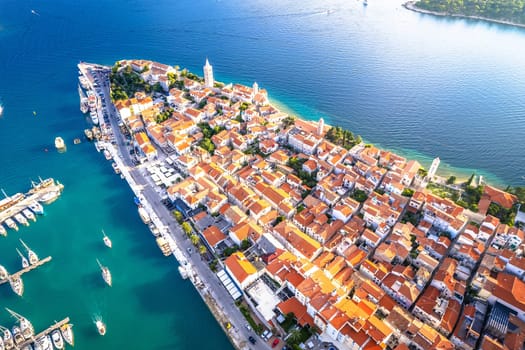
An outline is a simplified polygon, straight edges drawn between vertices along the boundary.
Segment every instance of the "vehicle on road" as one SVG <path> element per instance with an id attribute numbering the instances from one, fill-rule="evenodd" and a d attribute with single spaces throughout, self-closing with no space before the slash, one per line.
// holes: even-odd
<path id="1" fill-rule="evenodd" d="M 250 343 L 254 344 L 256 343 L 256 339 L 252 336 L 249 336 L 248 341 L 249 339 Z"/>

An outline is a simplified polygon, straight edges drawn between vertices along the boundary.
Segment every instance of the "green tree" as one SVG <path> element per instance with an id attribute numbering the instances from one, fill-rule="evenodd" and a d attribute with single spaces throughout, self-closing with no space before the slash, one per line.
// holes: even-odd
<path id="1" fill-rule="evenodd" d="M 205 246 L 201 244 L 200 243 L 198 247 L 200 255 L 205 255 L 207 253 L 207 249 L 206 246 Z"/>
<path id="2" fill-rule="evenodd" d="M 365 191 L 357 189 L 356 189 L 352 195 L 352 198 L 361 203 L 365 202 L 368 197 L 368 196 Z"/>
<path id="3" fill-rule="evenodd" d="M 456 179 L 456 176 L 452 176 L 454 175 L 450 176 L 447 180 L 446 183 L 450 185 L 455 183 Z"/>
<path id="4" fill-rule="evenodd" d="M 191 234 L 190 236 L 190 240 L 193 245 L 196 246 L 198 245 L 200 240 L 199 236 L 195 234 Z"/>
<path id="5" fill-rule="evenodd" d="M 291 116 L 287 116 L 287 117 L 283 119 L 282 124 L 283 124 L 283 128 L 285 129 L 295 124 L 296 118 L 297 117 Z"/>
<path id="6" fill-rule="evenodd" d="M 184 233 L 185 233 L 189 238 L 192 232 L 192 229 L 190 224 L 186 222 L 183 222 L 181 226 Z"/>
<path id="7" fill-rule="evenodd" d="M 402 193 L 402 196 L 411 197 L 413 196 L 414 192 L 414 190 L 407 188 L 405 188 Z"/>
<path id="8" fill-rule="evenodd" d="M 179 224 L 181 224 L 183 220 L 183 216 L 181 212 L 177 210 L 174 210 L 173 213 L 173 215 Z"/>

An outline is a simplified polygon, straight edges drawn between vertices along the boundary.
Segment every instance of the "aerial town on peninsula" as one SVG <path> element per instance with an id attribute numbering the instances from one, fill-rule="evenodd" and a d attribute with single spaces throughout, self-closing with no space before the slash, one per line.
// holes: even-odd
<path id="1" fill-rule="evenodd" d="M 121 60 L 112 68 L 80 63 L 81 85 L 92 100 L 92 116 L 102 131 L 97 143 L 115 163 L 112 167 L 126 178 L 136 195 L 142 219 L 154 228 L 158 243 L 167 255 L 174 253 L 180 264 L 180 273 L 192 281 L 237 348 L 309 349 L 320 343 L 339 349 L 520 349 L 525 340 L 525 263 L 523 247 L 525 232 L 514 225 L 519 197 L 471 179 L 456 199 L 447 194 L 459 192 L 453 178 L 445 181 L 436 175 L 440 158 L 436 158 L 427 171 L 418 162 L 362 142 L 360 138 L 343 129 L 294 118 L 270 104 L 267 92 L 254 83 L 252 87 L 214 82 L 212 67 L 206 59 L 203 79 L 180 68 L 144 60 Z"/>

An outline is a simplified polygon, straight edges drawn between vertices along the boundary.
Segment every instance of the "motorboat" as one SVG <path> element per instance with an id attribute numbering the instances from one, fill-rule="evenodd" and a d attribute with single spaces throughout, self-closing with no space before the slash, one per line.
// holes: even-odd
<path id="1" fill-rule="evenodd" d="M 16 223 L 15 223 L 13 219 L 9 218 L 8 217 L 5 221 L 5 223 L 10 229 L 14 229 L 12 230 L 18 231 L 18 227 Z"/>
<path id="2" fill-rule="evenodd" d="M 60 192 L 58 191 L 52 191 L 44 193 L 41 197 L 40 195 L 39 201 L 45 204 L 49 204 L 53 202 L 60 196 Z"/>
<path id="3" fill-rule="evenodd" d="M 105 234 L 104 230 L 102 230 L 103 236 L 103 241 L 105 245 L 109 248 L 112 248 L 112 242 L 109 237 Z"/>
<path id="4" fill-rule="evenodd" d="M 65 342 L 72 346 L 74 346 L 74 335 L 72 329 L 73 324 L 67 323 L 60 327 L 60 330 L 63 338 Z"/>
<path id="5" fill-rule="evenodd" d="M 145 208 L 141 206 L 139 207 L 138 208 L 138 212 L 140 217 L 145 224 L 149 224 L 151 221 L 151 219 L 149 215 L 145 209 L 143 209 Z"/>
<path id="6" fill-rule="evenodd" d="M 1 265 L 0 266 L 0 281 L 2 281 L 8 278 L 9 275 L 5 267 Z"/>
<path id="7" fill-rule="evenodd" d="M 65 149 L 66 148 L 64 140 L 59 136 L 55 138 L 55 145 L 56 149 L 60 151 Z"/>
<path id="8" fill-rule="evenodd" d="M 20 327 L 17 325 L 16 325 L 12 327 L 12 332 L 15 344 L 18 345 L 22 344 L 25 340 L 22 334 Z"/>
<path id="9" fill-rule="evenodd" d="M 98 333 L 102 336 L 104 336 L 106 333 L 106 326 L 102 320 L 97 320 L 95 323 L 95 324 L 97 328 Z"/>
<path id="10" fill-rule="evenodd" d="M 44 213 L 44 209 L 42 205 L 36 201 L 32 201 L 29 205 L 28 207 L 36 214 L 41 215 L 45 214 Z"/>
<path id="11" fill-rule="evenodd" d="M 21 213 L 18 213 L 14 215 L 15 220 L 20 224 L 24 225 L 25 226 L 29 226 L 29 224 L 27 220 Z"/>
<path id="12" fill-rule="evenodd" d="M 18 320 L 21 333 L 26 341 L 32 338 L 34 334 L 34 328 L 32 324 L 28 319 L 21 315 L 7 308 L 6 309 L 11 315 L 12 316 Z M 13 334 L 15 333 L 13 330 Z"/>
<path id="13" fill-rule="evenodd" d="M 21 258 L 21 260 L 22 268 L 24 269 L 28 267 L 29 267 L 29 262 L 27 258 L 16 248 L 17 253 L 18 253 Z"/>
<path id="14" fill-rule="evenodd" d="M 34 350 L 53 350 L 53 345 L 51 339 L 49 335 L 45 335 L 35 340 L 34 345 Z"/>
<path id="15" fill-rule="evenodd" d="M 25 208 L 24 210 L 23 208 L 22 214 L 29 220 L 36 221 L 36 218 L 33 212 L 27 208 Z"/>
<path id="16" fill-rule="evenodd" d="M 64 348 L 64 341 L 62 336 L 59 330 L 55 330 L 51 333 L 51 337 L 54 347 L 59 350 Z"/>
<path id="17" fill-rule="evenodd" d="M 0 223 L 0 235 L 5 236 L 7 236 L 7 231 L 4 226 L 3 226 L 1 222 Z"/>
<path id="18" fill-rule="evenodd" d="M 13 337 L 10 330 L 7 328 L 0 326 L 0 331 L 2 331 L 3 339 L 4 346 L 6 350 L 14 348 L 14 342 Z"/>
<path id="19" fill-rule="evenodd" d="M 97 262 L 102 272 L 102 275 L 103 279 L 107 285 L 108 284 L 111 288 L 112 284 L 112 278 L 111 273 L 108 267 L 102 265 L 98 259 L 97 258 Z"/>

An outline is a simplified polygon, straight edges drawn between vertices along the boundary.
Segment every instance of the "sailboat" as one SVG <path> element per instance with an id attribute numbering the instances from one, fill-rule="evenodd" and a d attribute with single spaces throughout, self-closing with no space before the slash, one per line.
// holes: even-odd
<path id="1" fill-rule="evenodd" d="M 22 239 L 19 239 L 22 244 L 26 250 L 28 254 L 29 262 L 32 265 L 38 263 L 39 259 L 36 253 L 29 248 Z"/>
<path id="2" fill-rule="evenodd" d="M 30 339 L 34 334 L 34 328 L 30 321 L 28 319 L 21 315 L 8 308 L 5 309 L 11 314 L 11 316 L 17 319 L 19 323 L 20 327 L 21 333 L 26 340 Z"/>
<path id="3" fill-rule="evenodd" d="M 9 282 L 12 289 L 17 295 L 22 296 L 24 291 L 24 287 L 22 279 L 17 275 L 15 276 L 11 275 L 8 279 L 9 279 Z"/>
<path id="4" fill-rule="evenodd" d="M 0 266 L 0 281 L 5 280 L 9 275 L 5 267 L 1 265 Z"/>
<path id="5" fill-rule="evenodd" d="M 22 264 L 22 268 L 24 268 L 24 269 L 28 267 L 29 266 L 29 262 L 25 256 L 17 249 L 19 248 L 16 248 L 17 253 L 18 253 L 21 258 Z"/>
<path id="6" fill-rule="evenodd" d="M 74 335 L 72 329 L 73 324 L 67 323 L 60 327 L 60 329 L 62 336 L 66 343 L 70 344 L 68 345 L 74 346 Z"/>
<path id="7" fill-rule="evenodd" d="M 102 265 L 98 259 L 96 260 L 102 272 L 102 276 L 105 282 L 110 286 L 112 286 L 112 278 L 111 273 L 108 267 Z"/>
<path id="8" fill-rule="evenodd" d="M 109 248 L 112 248 L 112 242 L 109 237 L 105 234 L 104 230 L 102 230 L 103 236 L 103 241 L 105 245 Z"/>

